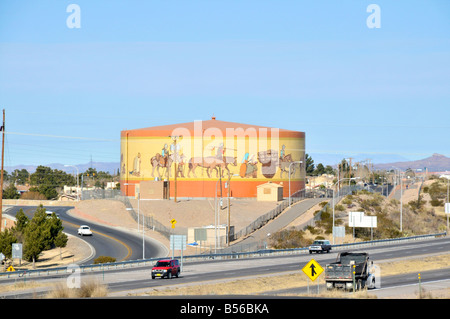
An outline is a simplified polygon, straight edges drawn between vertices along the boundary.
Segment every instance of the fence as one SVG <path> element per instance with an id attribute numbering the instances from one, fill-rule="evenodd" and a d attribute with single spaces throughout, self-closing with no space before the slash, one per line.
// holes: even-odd
<path id="1" fill-rule="evenodd" d="M 96 190 L 82 191 L 82 200 L 93 199 L 114 199 L 120 201 L 125 205 L 127 210 L 131 215 L 134 220 L 138 221 L 138 214 L 130 201 L 128 197 L 122 195 L 119 190 L 107 190 L 100 189 Z M 276 217 L 289 206 L 289 199 L 285 199 L 280 202 L 278 206 L 267 213 L 261 216 L 246 227 L 233 234 L 230 239 L 233 241 L 250 234 L 264 225 L 268 222 Z M 143 224 L 148 228 L 156 231 L 168 238 L 175 232 L 158 221 L 152 216 L 144 216 L 140 215 L 139 218 L 144 218 Z M 303 199 L 318 196 L 323 197 L 325 193 L 321 191 L 308 191 L 304 189 L 298 191 L 291 196 L 291 203 L 293 204 Z M 221 236 L 218 242 L 226 242 L 226 236 Z M 180 234 L 184 231 L 177 228 L 176 232 Z M 142 225 L 142 220 L 139 221 Z"/>
<path id="2" fill-rule="evenodd" d="M 291 255 L 308 253 L 308 248 L 294 248 L 290 249 L 264 249 L 256 251 L 232 253 L 197 255 L 189 255 L 183 256 L 184 262 L 216 259 L 221 260 L 247 258 L 252 258 L 266 256 Z M 382 245 L 391 245 L 398 244 L 402 242 L 430 239 L 446 236 L 448 232 L 439 233 L 390 239 L 345 244 L 333 245 L 332 250 L 358 249 Z M 103 264 L 81 265 L 80 272 L 97 272 L 109 270 L 113 270 L 152 265 L 162 257 L 141 260 L 127 261 Z M 28 277 L 35 276 L 53 276 L 58 274 L 69 275 L 72 273 L 69 267 L 57 267 L 53 268 L 32 270 L 18 270 L 14 272 L 0 272 L 0 279 L 21 278 L 25 280 Z M 180 258 L 180 256 L 173 256 L 176 258 Z"/>
<path id="3" fill-rule="evenodd" d="M 100 189 L 96 190 L 83 191 L 82 195 L 82 199 L 113 199 L 121 201 L 125 205 L 127 210 L 136 221 L 142 217 L 145 221 L 139 220 L 140 224 L 144 223 L 145 227 L 151 229 L 160 233 L 164 236 L 169 239 L 171 234 L 177 233 L 186 235 L 186 229 L 178 229 L 175 231 L 167 227 L 161 223 L 152 216 L 143 216 L 142 213 L 139 217 L 128 197 L 122 195 L 119 190 L 105 190 Z M 276 217 L 289 207 L 289 198 L 286 198 L 277 205 L 277 207 L 262 215 L 247 226 L 235 233 L 230 235 L 229 241 L 234 241 L 249 235 Z M 329 189 L 324 189 L 310 190 L 302 189 L 292 194 L 290 200 L 292 204 L 307 198 L 321 197 L 328 198 L 332 198 L 334 192 Z M 359 185 L 343 186 L 339 191 L 337 196 L 335 202 L 339 202 L 342 197 L 364 188 Z M 321 219 L 321 214 L 328 209 L 332 205 L 332 201 L 329 201 L 314 218 L 303 225 L 305 229 L 308 225 L 312 226 Z M 241 251 L 252 249 L 262 249 L 267 246 L 265 242 L 255 243 L 247 247 L 233 247 Z M 227 235 L 218 237 L 218 243 L 227 243 Z M 374 192 L 371 188 L 369 191 Z"/>
<path id="4" fill-rule="evenodd" d="M 116 189 L 103 189 L 97 188 L 99 189 L 87 190 L 82 190 L 80 199 L 82 200 L 99 199 L 114 199 L 119 196 L 121 196 L 121 191 Z"/>
<path id="5" fill-rule="evenodd" d="M 239 231 L 235 233 L 230 235 L 230 241 L 234 241 L 238 239 L 246 236 L 250 234 L 263 226 L 271 220 L 275 218 L 280 214 L 287 208 L 289 207 L 289 197 L 280 202 L 277 207 L 273 209 L 265 214 L 260 216 L 254 221 L 244 228 Z M 319 197 L 323 197 L 326 193 L 322 191 L 316 190 L 309 190 L 303 189 L 296 192 L 291 196 L 290 200 L 292 204 L 307 198 Z M 222 236 L 219 238 L 219 242 L 224 243 L 226 242 L 226 236 Z"/>

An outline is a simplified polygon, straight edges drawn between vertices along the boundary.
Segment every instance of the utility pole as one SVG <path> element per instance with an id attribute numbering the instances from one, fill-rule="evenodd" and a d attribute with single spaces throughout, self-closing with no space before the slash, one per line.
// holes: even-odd
<path id="1" fill-rule="evenodd" d="M 170 136 L 174 142 L 173 147 L 174 145 L 174 158 L 175 172 L 174 183 L 175 181 L 174 188 L 174 201 L 176 204 L 177 200 L 177 139 L 180 137 L 178 136 Z M 170 174 L 169 172 L 169 176 L 170 178 Z M 170 168 L 169 169 L 170 171 Z"/>
<path id="2" fill-rule="evenodd" d="M 2 153 L 1 164 L 0 191 L 0 232 L 3 224 L 2 217 L 2 204 L 3 188 L 4 168 L 4 144 L 5 124 L 5 111 L 3 108 L 3 124 L 0 129 L 2 132 Z"/>
<path id="3" fill-rule="evenodd" d="M 227 238 L 226 242 L 228 247 L 230 243 L 230 201 L 231 189 L 230 185 L 231 179 L 231 173 L 229 173 L 228 178 L 228 182 L 227 186 L 228 190 L 228 203 L 227 207 L 228 209 L 228 215 L 227 232 Z"/>
<path id="4" fill-rule="evenodd" d="M 350 173 L 349 178 L 353 177 L 352 176 L 352 159 L 354 158 L 350 157 L 349 160 L 349 165 Z"/>

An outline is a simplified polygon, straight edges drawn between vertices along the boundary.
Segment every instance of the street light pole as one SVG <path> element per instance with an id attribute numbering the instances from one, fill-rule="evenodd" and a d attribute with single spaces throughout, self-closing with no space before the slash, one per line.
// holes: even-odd
<path id="1" fill-rule="evenodd" d="M 174 142 L 173 146 L 174 156 L 175 175 L 174 178 L 174 201 L 176 204 L 177 200 L 177 169 L 178 171 L 177 164 L 178 155 L 177 152 L 177 140 L 182 136 L 169 136 Z M 170 171 L 170 167 L 169 166 L 169 171 Z M 170 176 L 170 172 L 169 173 L 169 178 Z"/>
<path id="2" fill-rule="evenodd" d="M 228 186 L 228 214 L 227 233 L 227 246 L 229 246 L 230 242 L 230 222 L 231 216 L 230 205 L 231 187 L 231 177 L 234 176 L 239 176 L 239 174 L 233 174 L 229 173 L 228 178 L 228 183 L 227 188 Z"/>
<path id="3" fill-rule="evenodd" d="M 403 203 L 402 205 L 403 201 L 403 172 L 400 172 L 400 176 L 401 190 L 401 201 L 400 218 L 400 232 L 402 232 L 402 211 Z"/>
<path id="4" fill-rule="evenodd" d="M 217 184 L 222 180 L 218 179 L 216 183 L 215 192 L 215 203 L 214 201 L 215 208 L 214 206 L 215 214 L 215 248 L 214 252 L 216 255 L 217 251 L 217 234 L 218 220 L 218 216 L 219 212 L 217 206 L 218 206 L 217 199 Z"/>
<path id="5" fill-rule="evenodd" d="M 289 169 L 288 167 L 289 171 L 289 207 L 291 207 L 291 165 L 298 163 L 301 164 L 304 162 L 302 161 L 294 161 L 289 164 Z"/>
<path id="6" fill-rule="evenodd" d="M 76 176 L 77 184 L 77 201 L 79 201 L 79 183 L 78 178 L 79 174 L 78 167 L 73 165 L 63 165 L 66 167 L 74 167 L 76 169 L 77 173 L 77 178 Z"/>
<path id="7" fill-rule="evenodd" d="M 401 203 L 400 212 L 400 232 L 402 232 L 402 223 L 403 199 L 403 180 L 404 172 L 399 169 L 399 168 L 393 166 L 391 167 L 395 168 L 397 172 L 398 170 L 398 175 L 396 174 L 400 179 L 401 194 L 400 199 L 400 205 Z"/>
<path id="8" fill-rule="evenodd" d="M 344 180 L 349 179 L 349 181 L 352 180 L 360 179 L 360 177 L 357 177 L 353 178 L 343 178 L 339 180 L 335 183 L 334 182 L 333 189 L 333 219 L 332 230 L 333 242 L 333 246 L 335 243 L 335 234 L 334 230 L 335 226 L 335 191 L 334 186 Z"/>

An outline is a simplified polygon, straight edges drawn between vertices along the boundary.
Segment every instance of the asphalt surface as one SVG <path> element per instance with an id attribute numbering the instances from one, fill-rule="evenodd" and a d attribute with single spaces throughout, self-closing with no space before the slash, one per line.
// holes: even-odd
<path id="1" fill-rule="evenodd" d="M 167 250 L 160 244 L 147 238 L 144 245 L 143 244 L 142 236 L 132 232 L 123 231 L 116 228 L 97 224 L 70 216 L 69 211 L 74 207 L 60 206 L 45 207 L 47 211 L 55 212 L 63 222 L 64 232 L 78 237 L 77 230 L 80 225 L 89 225 L 93 233 L 93 236 L 82 236 L 81 238 L 92 247 L 92 253 L 90 257 L 84 260 L 81 264 L 92 264 L 94 260 L 100 256 L 109 256 L 117 259 L 116 261 L 134 260 L 143 259 L 143 245 L 145 247 L 144 254 L 145 258 L 157 257 L 167 253 Z M 11 206 L 4 213 L 14 217 L 21 208 L 24 212 L 29 218 L 32 218 L 37 207 L 25 206 Z"/>
<path id="2" fill-rule="evenodd" d="M 329 254 L 302 254 L 290 256 L 266 257 L 232 260 L 208 260 L 197 262 L 185 262 L 180 278 L 170 280 L 150 279 L 150 266 L 124 270 L 112 270 L 99 273 L 90 273 L 85 276 L 101 277 L 103 282 L 107 284 L 111 296 L 125 296 L 130 293 L 167 287 L 172 285 L 217 282 L 255 276 L 298 272 L 312 258 L 324 265 L 335 260 L 338 251 L 334 250 Z M 63 221 L 64 231 L 76 236 L 76 231 L 79 225 L 88 224 L 94 232 L 93 237 L 82 237 L 95 248 L 95 254 L 83 262 L 90 265 L 93 259 L 101 255 L 113 256 L 118 260 L 131 260 L 142 259 L 142 238 L 128 232 L 124 232 L 104 226 L 92 224 L 72 217 L 67 213 L 72 207 L 48 207 L 48 210 L 56 212 Z M 376 246 L 360 249 L 370 253 L 371 260 L 378 262 L 437 254 L 447 254 L 450 250 L 450 237 L 446 237 L 438 239 L 404 242 L 392 245 Z M 259 230 L 260 236 L 264 236 L 271 228 L 278 229 L 300 215 L 310 207 L 324 199 L 311 199 L 295 205 Z M 396 287 L 406 287 L 417 284 L 417 274 L 403 274 L 398 276 L 384 277 L 379 282 L 382 289 L 376 289 L 377 292 Z M 448 282 L 450 278 L 450 268 L 423 273 L 423 282 Z M 161 256 L 160 247 L 152 246 L 152 242 L 146 242 L 145 258 Z M 3 298 L 29 298 L 36 295 L 36 290 L 31 293 L 10 293 L 0 294 Z M 22 208 L 28 216 L 32 217 L 35 207 L 12 207 L 6 213 L 14 216 L 20 208 Z M 43 280 L 48 282 L 60 280 L 68 275 L 62 275 L 32 279 L 38 281 Z M 257 240 L 259 236 L 253 236 L 248 240 Z"/>
<path id="3" fill-rule="evenodd" d="M 219 261 L 207 261 L 191 263 L 186 264 L 180 278 L 176 279 L 168 280 L 163 279 L 122 281 L 118 283 L 110 283 L 109 287 L 113 294 L 119 295 L 124 293 L 124 291 L 137 291 L 154 288 L 165 285 L 176 284 L 187 284 L 195 282 L 203 282 L 220 281 L 225 279 L 240 278 L 251 276 L 257 276 L 271 274 L 293 273 L 298 272 L 313 258 L 321 265 L 325 266 L 325 264 L 336 261 L 337 251 L 327 254 L 315 254 L 313 255 L 305 254 L 290 256 L 285 256 Z M 362 249 L 370 254 L 370 259 L 375 263 L 400 258 L 407 258 L 413 256 L 421 256 L 427 254 L 433 254 L 448 253 L 450 250 L 450 238 L 447 237 L 439 239 L 418 241 L 391 246 L 381 246 Z M 382 278 L 379 282 L 382 287 L 387 287 L 395 285 L 403 285 L 407 283 L 417 283 L 417 278 L 414 274 L 398 279 L 397 276 L 385 277 L 381 274 Z M 434 271 L 437 275 L 435 276 L 423 276 L 424 280 L 439 280 L 450 279 L 450 268 L 442 270 Z M 149 270 L 142 270 L 145 279 L 145 272 L 149 278 Z"/>
<path id="4" fill-rule="evenodd" d="M 312 207 L 317 204 L 324 201 L 330 200 L 326 198 L 309 198 L 311 199 L 306 199 L 294 204 L 283 212 L 276 218 L 270 221 L 266 224 L 252 233 L 252 234 L 243 240 L 229 247 L 220 250 L 221 253 L 225 253 L 245 251 L 250 249 L 243 250 L 242 246 L 243 248 L 254 247 L 249 250 L 257 250 L 258 244 L 265 240 L 269 234 L 272 234 L 285 227 Z"/>
<path id="5" fill-rule="evenodd" d="M 183 270 L 179 278 L 167 279 L 150 279 L 151 266 L 129 269 L 124 269 L 82 274 L 86 278 L 96 278 L 108 286 L 109 296 L 114 297 L 123 297 L 131 293 L 142 293 L 155 289 L 163 289 L 167 287 L 197 284 L 219 283 L 227 280 L 246 279 L 255 276 L 298 273 L 313 257 L 323 267 L 328 263 L 335 261 L 338 251 L 333 251 L 328 254 L 304 254 L 285 256 L 258 257 L 245 259 L 223 260 L 209 260 L 194 262 L 184 262 Z M 374 264 L 413 257 L 420 257 L 432 255 L 445 254 L 450 251 L 450 237 L 423 240 L 391 245 L 378 246 L 360 249 L 369 253 Z M 406 289 L 411 293 L 417 290 L 418 279 L 415 273 L 406 273 L 393 276 L 380 276 L 377 280 L 377 289 L 371 290 L 371 293 L 382 293 L 390 289 L 401 288 Z M 422 272 L 422 283 L 441 283 L 449 288 L 450 280 L 450 268 Z M 38 293 L 34 291 L 10 292 L 1 292 L 0 297 L 5 298 L 33 298 Z M 276 295 L 282 293 L 299 293 L 306 292 L 308 288 L 304 287 L 291 290 L 270 292 L 265 295 Z M 66 278 L 68 274 L 32 279 L 38 281 L 43 280 L 49 283 Z M 317 289 L 315 285 L 311 285 L 309 289 Z M 7 283 L 7 280 L 2 280 L 0 284 Z M 319 290 L 326 289 L 320 285 Z"/>

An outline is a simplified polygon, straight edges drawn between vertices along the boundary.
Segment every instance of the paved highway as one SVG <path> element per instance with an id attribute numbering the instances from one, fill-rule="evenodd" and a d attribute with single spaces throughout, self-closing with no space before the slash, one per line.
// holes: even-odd
<path id="1" fill-rule="evenodd" d="M 291 256 L 263 257 L 235 260 L 214 260 L 185 263 L 181 277 L 176 279 L 160 279 L 152 280 L 150 276 L 150 267 L 145 267 L 123 270 L 113 270 L 91 274 L 87 273 L 81 276 L 94 277 L 108 285 L 111 296 L 125 296 L 129 293 L 137 293 L 168 285 L 217 282 L 226 279 L 234 279 L 257 275 L 279 274 L 300 272 L 302 267 L 313 257 L 321 266 L 336 259 L 337 251 L 327 254 L 321 254 L 315 255 L 303 254 Z M 417 241 L 390 246 L 382 246 L 360 249 L 370 253 L 370 258 L 375 262 L 384 262 L 416 256 L 446 253 L 450 252 L 450 237 L 437 239 Z M 381 288 L 417 283 L 417 274 L 403 274 L 396 276 L 385 277 L 381 273 Z M 427 272 L 422 277 L 422 281 L 450 280 L 450 268 Z M 17 292 L 1 292 L 0 296 L 7 298 L 30 298 L 32 293 L 21 295 Z M 55 276 L 44 279 L 49 282 L 62 279 Z M 6 283 L 3 279 L 0 284 Z"/>
<path id="2" fill-rule="evenodd" d="M 143 259 L 143 250 L 142 235 L 140 234 L 122 231 L 115 228 L 97 224 L 88 221 L 84 221 L 71 216 L 68 212 L 74 207 L 58 206 L 45 207 L 47 211 L 55 212 L 63 222 L 64 232 L 71 235 L 77 236 L 77 230 L 79 226 L 85 224 L 90 226 L 94 236 L 83 236 L 82 239 L 92 247 L 92 253 L 90 257 L 84 260 L 81 264 L 92 264 L 94 259 L 100 256 L 107 256 L 114 257 L 118 261 Z M 147 239 L 145 242 L 145 258 L 163 256 L 168 253 L 165 247 L 153 240 Z M 21 208 L 24 212 L 29 218 L 32 218 L 37 207 L 25 206 L 11 206 L 4 213 L 14 217 Z"/>
<path id="3" fill-rule="evenodd" d="M 149 276 L 149 269 L 139 271 L 140 280 L 122 281 L 109 283 L 110 291 L 115 292 L 119 295 L 125 291 L 137 291 L 150 288 L 156 288 L 163 285 L 174 284 L 198 282 L 203 281 L 216 281 L 226 279 L 257 275 L 263 275 L 277 273 L 288 273 L 299 272 L 308 261 L 313 258 L 322 265 L 335 261 L 337 253 L 313 255 L 305 254 L 291 256 L 286 256 L 270 257 L 236 260 L 195 262 L 186 264 L 181 277 L 177 279 L 167 280 L 146 280 Z M 447 237 L 442 239 L 428 240 L 417 242 L 406 243 L 395 246 L 390 246 L 367 248 L 362 250 L 369 252 L 371 260 L 375 263 L 385 261 L 390 261 L 395 258 L 406 258 L 412 256 L 418 256 L 428 254 L 448 253 L 450 250 L 450 238 Z M 450 267 L 444 271 L 437 271 L 439 279 L 450 279 Z M 382 277 L 381 286 L 387 285 L 395 279 L 391 279 Z M 405 284 L 401 282 L 398 284 Z M 415 279 L 417 283 L 417 277 Z"/>

